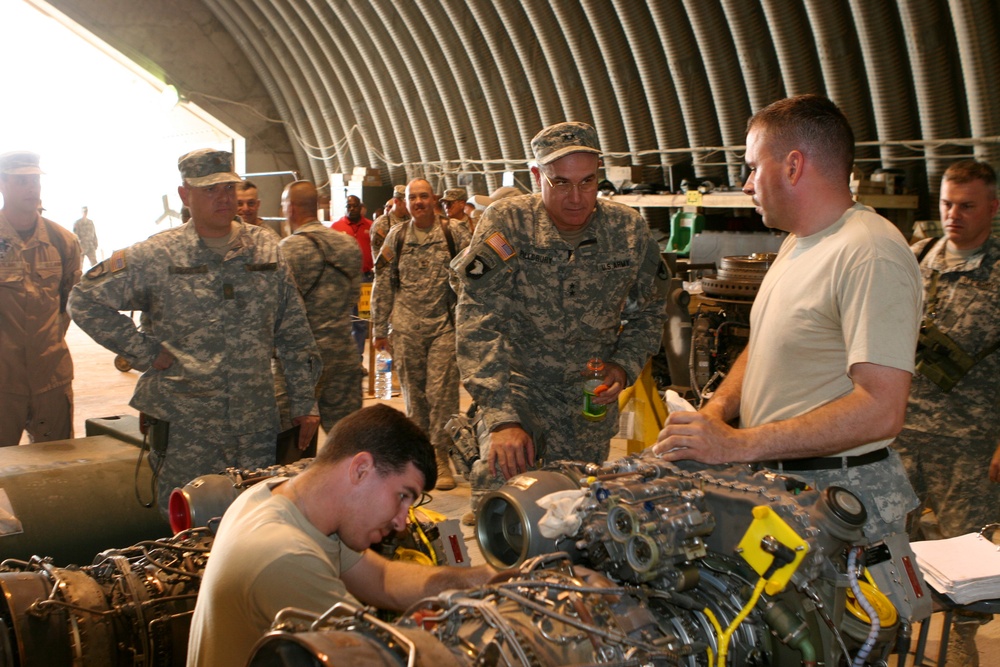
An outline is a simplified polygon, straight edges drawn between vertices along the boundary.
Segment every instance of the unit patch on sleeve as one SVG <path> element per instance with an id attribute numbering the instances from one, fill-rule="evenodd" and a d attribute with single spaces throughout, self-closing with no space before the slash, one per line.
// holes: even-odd
<path id="1" fill-rule="evenodd" d="M 487 274 L 494 266 L 487 257 L 480 255 L 476 255 L 466 266 L 465 273 L 470 279 L 477 280 Z"/>

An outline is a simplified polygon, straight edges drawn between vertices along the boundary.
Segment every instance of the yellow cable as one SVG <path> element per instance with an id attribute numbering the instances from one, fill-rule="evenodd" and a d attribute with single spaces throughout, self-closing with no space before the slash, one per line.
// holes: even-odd
<path id="1" fill-rule="evenodd" d="M 708 619 L 712 625 L 715 631 L 718 644 L 721 645 L 723 635 L 723 631 L 714 613 L 706 606 L 702 611 L 702 612 Z M 708 664 L 711 666 L 714 662 L 713 653 L 710 646 L 706 647 L 708 655 Z"/>
<path id="2" fill-rule="evenodd" d="M 408 511 L 409 519 L 414 526 L 417 534 L 423 544 L 429 553 L 432 563 L 437 564 L 437 558 L 436 553 L 415 515 L 413 507 L 411 506 Z"/>
<path id="3" fill-rule="evenodd" d="M 720 642 L 717 667 L 725 667 L 729 641 L 733 632 L 740 625 L 756 604 L 766 584 L 766 580 L 763 577 L 759 579 L 749 600 L 725 631 Z"/>
<path id="4" fill-rule="evenodd" d="M 864 579 L 877 591 L 881 591 L 880 590 L 871 572 L 868 568 L 863 567 L 862 570 Z"/>

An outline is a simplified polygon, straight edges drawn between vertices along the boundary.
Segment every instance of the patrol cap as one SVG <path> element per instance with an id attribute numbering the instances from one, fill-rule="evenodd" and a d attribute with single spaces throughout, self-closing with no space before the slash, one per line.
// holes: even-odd
<path id="1" fill-rule="evenodd" d="M 0 155 L 0 173 L 7 175 L 39 175 L 45 173 L 39 168 L 40 157 L 38 154 L 26 151 L 13 151 Z"/>
<path id="2" fill-rule="evenodd" d="M 405 185 L 395 185 L 393 192 L 393 198 L 405 199 Z"/>
<path id="3" fill-rule="evenodd" d="M 531 142 L 532 151 L 536 160 L 539 165 L 546 165 L 571 153 L 584 152 L 600 155 L 599 140 L 595 129 L 586 123 L 576 122 L 564 122 L 548 126 L 535 135 Z"/>
<path id="4" fill-rule="evenodd" d="M 508 197 L 519 196 L 523 194 L 518 188 L 509 186 L 497 188 L 489 197 L 482 195 L 475 195 L 474 200 L 475 204 L 484 208 L 489 206 L 495 202 Z"/>
<path id="5" fill-rule="evenodd" d="M 222 183 L 242 182 L 242 178 L 233 171 L 231 152 L 205 148 L 189 152 L 178 159 L 178 168 L 186 186 L 200 188 Z"/>
<path id="6" fill-rule="evenodd" d="M 465 188 L 456 187 L 447 189 L 442 197 L 442 200 L 451 202 L 458 201 L 468 201 L 468 195 Z"/>

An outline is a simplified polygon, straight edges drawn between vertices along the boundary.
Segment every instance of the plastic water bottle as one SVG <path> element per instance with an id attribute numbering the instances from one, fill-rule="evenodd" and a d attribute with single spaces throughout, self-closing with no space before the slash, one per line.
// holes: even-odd
<path id="1" fill-rule="evenodd" d="M 392 398 L 392 356 L 385 350 L 379 350 L 376 355 L 375 370 L 376 374 L 375 381 L 375 396 L 379 399 L 387 400 Z"/>
<path id="2" fill-rule="evenodd" d="M 602 360 L 598 358 L 591 358 L 587 364 L 586 379 L 584 383 L 583 404 L 582 414 L 588 421 L 602 421 L 606 416 L 607 406 L 594 403 L 594 398 L 606 388 L 604 378 L 605 367 Z"/>

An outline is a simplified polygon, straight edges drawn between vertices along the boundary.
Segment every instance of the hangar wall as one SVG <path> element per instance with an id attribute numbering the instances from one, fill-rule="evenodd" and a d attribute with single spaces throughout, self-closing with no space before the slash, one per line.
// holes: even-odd
<path id="1" fill-rule="evenodd" d="M 422 173 L 441 187 L 471 178 L 479 192 L 499 185 L 500 171 L 524 169 L 530 138 L 542 125 L 570 118 L 595 123 L 610 163 L 646 165 L 643 180 L 661 183 L 687 175 L 733 183 L 739 178 L 744 124 L 750 112 L 783 95 L 811 92 L 827 94 L 843 108 L 855 127 L 864 168 L 901 168 L 930 202 L 944 166 L 961 154 L 1000 161 L 1000 90 L 994 84 L 1000 68 L 1000 4 L 988 0 L 651 0 L 411 0 L 177 0 L 167 3 L 120 0 L 50 0 L 53 5 L 154 71 L 159 71 L 189 97 L 247 136 L 250 168 L 297 165 L 305 175 L 323 183 L 329 171 L 351 171 L 355 166 L 378 167 L 394 182 Z M 239 103 L 286 124 L 267 123 Z"/>

